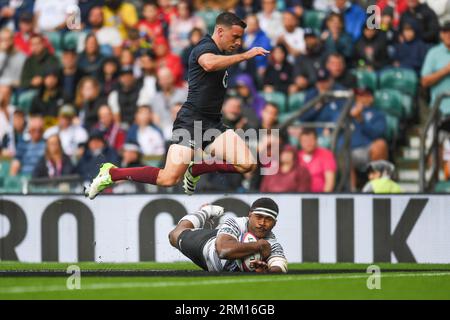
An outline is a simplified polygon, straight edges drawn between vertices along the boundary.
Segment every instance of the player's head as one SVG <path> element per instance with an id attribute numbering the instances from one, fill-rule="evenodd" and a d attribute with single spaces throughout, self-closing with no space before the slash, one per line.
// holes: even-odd
<path id="1" fill-rule="evenodd" d="M 216 21 L 214 33 L 218 41 L 218 45 L 221 50 L 227 52 L 232 52 L 238 49 L 242 44 L 242 38 L 246 27 L 246 23 L 233 13 L 229 12 L 223 12 L 217 16 Z"/>
<path id="2" fill-rule="evenodd" d="M 249 231 L 259 238 L 264 238 L 272 230 L 276 223 L 279 211 L 278 206 L 273 200 L 269 198 L 264 197 L 256 200 L 252 205 L 250 209 L 248 227 Z"/>

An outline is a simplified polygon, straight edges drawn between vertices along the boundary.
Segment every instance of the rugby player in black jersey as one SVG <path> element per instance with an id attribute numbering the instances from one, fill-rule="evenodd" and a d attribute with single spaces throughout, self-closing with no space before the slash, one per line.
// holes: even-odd
<path id="1" fill-rule="evenodd" d="M 260 47 L 255 47 L 243 53 L 233 54 L 242 44 L 244 31 L 246 24 L 232 12 L 223 12 L 217 18 L 213 36 L 206 35 L 192 51 L 189 58 L 188 81 L 188 98 L 178 113 L 173 126 L 172 143 L 169 148 L 164 169 L 149 166 L 134 168 L 118 168 L 109 162 L 101 165 L 99 174 L 95 177 L 90 185 L 85 188 L 85 196 L 93 199 L 106 188 L 112 186 L 116 181 L 128 180 L 167 187 L 176 185 L 184 175 L 184 189 L 187 194 L 193 194 L 195 186 L 203 173 L 216 172 L 243 173 L 253 171 L 256 167 L 256 160 L 244 141 L 238 134 L 224 125 L 222 121 L 221 111 L 227 88 L 228 75 L 227 68 L 235 64 L 260 56 L 268 55 L 269 51 Z M 209 154 L 214 161 L 208 160 L 192 161 L 199 150 L 203 154 Z M 212 139 L 203 139 L 204 133 L 210 129 L 216 133 Z M 194 135 L 194 131 L 199 132 L 200 136 Z"/>

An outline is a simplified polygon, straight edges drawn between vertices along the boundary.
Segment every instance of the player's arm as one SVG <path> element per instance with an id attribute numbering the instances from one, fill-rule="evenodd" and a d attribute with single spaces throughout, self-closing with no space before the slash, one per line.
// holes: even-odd
<path id="1" fill-rule="evenodd" d="M 271 256 L 267 261 L 268 268 L 268 272 L 275 273 L 287 273 L 288 269 L 288 263 L 285 257 L 279 256 Z"/>
<path id="2" fill-rule="evenodd" d="M 257 56 L 264 56 L 271 52 L 261 47 L 255 47 L 245 52 L 238 54 L 226 56 L 222 55 L 218 55 L 211 53 L 204 53 L 198 58 L 198 62 L 202 67 L 205 71 L 210 72 L 225 69 L 233 65 L 253 58 Z"/>
<path id="3" fill-rule="evenodd" d="M 270 264 L 264 261 L 257 260 L 253 262 L 253 265 L 257 273 L 287 273 L 288 268 L 287 267 L 287 260 L 281 257 L 276 261 L 269 259 L 270 263 Z"/>
<path id="4" fill-rule="evenodd" d="M 260 253 L 263 259 L 267 258 L 270 254 L 271 249 L 270 245 L 266 240 L 260 239 L 256 242 L 244 243 L 238 242 L 233 236 L 226 234 L 218 234 L 216 241 L 216 249 L 220 258 L 230 260 L 241 259 L 256 253 Z"/>

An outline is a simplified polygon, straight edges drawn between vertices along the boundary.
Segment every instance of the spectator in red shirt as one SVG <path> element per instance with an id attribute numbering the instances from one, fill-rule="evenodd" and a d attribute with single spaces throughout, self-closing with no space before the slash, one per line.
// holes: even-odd
<path id="1" fill-rule="evenodd" d="M 21 52 L 28 56 L 32 55 L 30 41 L 31 37 L 34 33 L 33 14 L 28 12 L 26 12 L 21 15 L 19 22 L 19 29 L 14 36 L 14 47 Z M 54 49 L 48 39 L 44 37 L 42 37 L 45 47 L 50 54 L 54 54 Z"/>
<path id="2" fill-rule="evenodd" d="M 143 8 L 143 19 L 139 22 L 137 27 L 141 34 L 141 36 L 145 35 L 151 39 L 155 39 L 160 37 L 164 37 L 163 25 L 159 17 L 158 11 L 158 7 L 156 3 L 150 2 L 145 2 Z"/>
<path id="3" fill-rule="evenodd" d="M 298 156 L 299 162 L 307 168 L 311 177 L 311 192 L 331 192 L 334 190 L 337 166 L 333 153 L 327 149 L 318 147 L 317 138 L 317 134 L 315 129 L 303 128 L 300 137 L 300 143 L 302 150 L 298 152 Z"/>
<path id="4" fill-rule="evenodd" d="M 157 2 L 159 7 L 158 11 L 160 19 L 161 19 L 169 26 L 172 19 L 172 18 L 178 16 L 177 9 L 173 4 L 172 5 L 173 1 L 169 0 L 158 0 Z"/>
<path id="5" fill-rule="evenodd" d="M 408 7 L 407 4 L 407 0 L 377 0 L 377 5 L 381 11 L 384 11 L 386 7 L 390 7 L 394 9 L 393 25 L 394 27 L 398 27 L 400 20 L 401 15 L 406 11 Z"/>
<path id="6" fill-rule="evenodd" d="M 114 121 L 114 117 L 113 113 L 111 109 L 108 105 L 104 104 L 98 110 L 98 116 L 99 122 L 95 125 L 94 129 L 103 133 L 103 137 L 110 147 L 114 148 L 116 151 L 120 152 L 126 139 L 126 132 L 122 129 L 118 123 Z"/>
<path id="7" fill-rule="evenodd" d="M 297 160 L 297 150 L 293 147 L 289 145 L 286 145 L 280 154 L 280 158 L 278 172 L 273 175 L 264 175 L 262 181 L 260 188 L 260 192 L 309 192 L 311 188 L 311 177 L 307 168 Z"/>
<path id="8" fill-rule="evenodd" d="M 154 52 L 156 56 L 156 61 L 158 70 L 164 67 L 170 68 L 174 77 L 176 86 L 181 86 L 183 81 L 183 65 L 180 57 L 176 55 L 171 52 L 169 47 L 168 42 L 165 38 L 159 38 L 155 39 L 154 46 Z"/>

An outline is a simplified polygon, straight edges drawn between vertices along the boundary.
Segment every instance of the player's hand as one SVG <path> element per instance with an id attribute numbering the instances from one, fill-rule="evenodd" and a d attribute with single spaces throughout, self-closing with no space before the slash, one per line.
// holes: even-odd
<path id="1" fill-rule="evenodd" d="M 269 242 L 263 239 L 259 239 L 257 242 L 257 245 L 259 249 L 259 251 L 261 255 L 262 260 L 266 260 L 270 255 L 271 251 L 271 246 Z"/>
<path id="2" fill-rule="evenodd" d="M 248 60 L 254 57 L 259 56 L 265 56 L 271 52 L 261 47 L 255 47 L 249 50 L 244 53 L 245 57 L 245 60 Z"/>
<path id="3" fill-rule="evenodd" d="M 268 264 L 264 261 L 259 260 L 255 260 L 255 261 L 251 263 L 251 266 L 255 268 L 255 272 L 260 273 L 264 273 L 268 271 Z"/>

